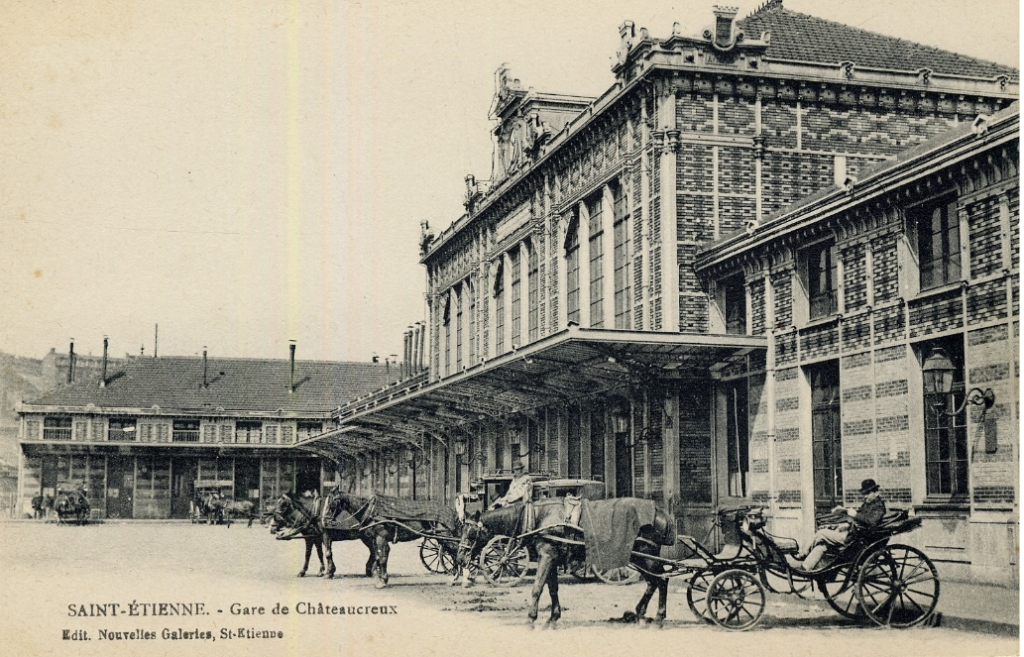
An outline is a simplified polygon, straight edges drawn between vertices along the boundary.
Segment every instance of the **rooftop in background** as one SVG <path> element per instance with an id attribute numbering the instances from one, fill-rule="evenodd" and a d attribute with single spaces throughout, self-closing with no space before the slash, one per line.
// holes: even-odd
<path id="1" fill-rule="evenodd" d="M 61 387 L 39 398 L 25 402 L 25 406 L 84 406 L 91 404 L 103 408 L 151 408 L 191 410 L 220 409 L 227 411 L 283 411 L 298 413 L 327 413 L 353 399 L 382 387 L 397 377 L 398 368 L 384 364 L 299 360 L 295 362 L 294 392 L 288 392 L 291 384 L 289 359 L 208 358 L 206 364 L 206 383 L 205 387 L 203 357 L 161 357 L 157 358 L 137 358 L 108 370 L 105 387 L 100 387 L 99 376 L 92 376 Z"/>
<path id="2" fill-rule="evenodd" d="M 930 70 L 936 73 L 985 78 L 1007 75 L 1013 80 L 1018 80 L 1019 70 L 1012 67 L 986 61 L 796 12 L 784 8 L 782 0 L 771 0 L 737 23 L 747 38 L 758 39 L 764 31 L 772 34 L 765 56 L 775 59 L 825 63 L 851 62 L 860 67 L 908 71 Z"/>

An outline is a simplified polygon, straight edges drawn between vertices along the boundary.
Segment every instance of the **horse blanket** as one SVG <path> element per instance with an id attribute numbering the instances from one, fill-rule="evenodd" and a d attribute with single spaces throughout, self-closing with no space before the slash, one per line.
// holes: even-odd
<path id="1" fill-rule="evenodd" d="M 583 500 L 580 523 L 584 536 L 587 564 L 598 570 L 605 570 L 628 566 L 633 545 L 644 525 L 654 525 L 656 509 L 654 501 L 631 498 L 621 498 L 604 500 Z M 676 540 L 673 534 L 672 541 Z"/>

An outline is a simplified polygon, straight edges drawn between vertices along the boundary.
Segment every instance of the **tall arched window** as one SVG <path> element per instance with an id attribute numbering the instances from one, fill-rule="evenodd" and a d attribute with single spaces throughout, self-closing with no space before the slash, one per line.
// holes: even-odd
<path id="1" fill-rule="evenodd" d="M 527 268 L 528 274 L 528 339 L 531 343 L 539 338 L 539 258 L 536 246 L 530 242 L 527 242 L 528 254 Z"/>
<path id="2" fill-rule="evenodd" d="M 590 328 L 603 328 L 604 324 L 603 297 L 603 258 L 604 254 L 602 209 L 603 201 L 601 194 L 597 194 L 586 203 L 589 214 L 588 225 L 589 231 L 590 287 Z"/>
<path id="3" fill-rule="evenodd" d="M 566 264 L 566 297 L 567 321 L 580 324 L 580 282 L 579 278 L 580 264 L 579 221 L 578 212 L 574 211 L 569 223 L 564 244 Z"/>
<path id="4" fill-rule="evenodd" d="M 614 203 L 613 208 L 614 222 L 613 226 L 614 248 L 613 256 L 614 264 L 614 295 L 615 315 L 614 324 L 615 328 L 627 329 L 631 328 L 631 257 L 630 218 L 627 205 L 626 196 L 621 185 L 616 184 L 612 188 Z"/>

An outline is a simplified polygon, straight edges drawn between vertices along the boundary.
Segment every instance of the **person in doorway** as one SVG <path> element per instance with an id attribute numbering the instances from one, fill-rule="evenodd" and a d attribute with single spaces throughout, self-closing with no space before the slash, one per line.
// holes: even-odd
<path id="1" fill-rule="evenodd" d="M 849 540 L 851 531 L 875 527 L 880 523 L 886 511 L 884 500 L 882 500 L 880 487 L 873 479 L 869 478 L 862 481 L 860 493 L 863 497 L 863 503 L 857 508 L 834 507 L 833 513 L 844 514 L 849 518 L 837 525 L 821 528 L 814 535 L 809 551 L 795 557 L 802 562 L 799 567 L 806 572 L 812 572 L 818 569 L 820 562 L 830 547 L 844 546 Z"/>
<path id="2" fill-rule="evenodd" d="M 493 502 L 490 509 L 500 508 L 521 500 L 526 500 L 530 499 L 532 488 L 532 480 L 526 470 L 525 466 L 522 461 L 517 461 L 513 468 L 514 477 L 510 484 L 508 489 L 504 495 Z"/>
<path id="3" fill-rule="evenodd" d="M 33 511 L 33 517 L 36 519 L 42 519 L 43 515 L 43 498 L 41 493 L 37 493 L 32 499 L 31 504 Z"/>

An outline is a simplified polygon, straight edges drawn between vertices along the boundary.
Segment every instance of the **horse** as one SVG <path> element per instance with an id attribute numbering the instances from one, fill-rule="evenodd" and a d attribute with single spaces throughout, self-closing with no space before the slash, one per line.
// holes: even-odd
<path id="1" fill-rule="evenodd" d="M 356 534 L 371 549 L 371 557 L 367 564 L 367 575 L 376 574 L 375 588 L 380 589 L 387 586 L 389 578 L 387 567 L 390 550 L 389 542 L 408 542 L 422 538 L 426 534 L 436 534 L 439 525 L 456 536 L 461 532 L 461 524 L 454 509 L 437 502 L 405 500 L 376 494 L 371 497 L 361 497 L 338 491 L 332 491 L 325 501 L 323 512 L 325 543 L 328 555 L 329 571 L 333 575 L 333 564 L 331 544 L 338 532 L 347 537 Z M 450 550 L 445 541 L 440 541 L 442 550 Z M 331 524 L 340 524 L 341 529 L 330 529 Z"/>
<path id="2" fill-rule="evenodd" d="M 288 540 L 298 537 L 304 538 L 305 544 L 305 552 L 303 565 L 297 577 L 304 577 L 307 572 L 312 551 L 315 546 L 320 565 L 320 569 L 316 576 L 321 578 L 325 573 L 322 533 L 319 523 L 313 508 L 307 509 L 299 502 L 286 493 L 280 497 L 266 515 L 269 519 L 271 532 L 278 540 Z"/>
<path id="3" fill-rule="evenodd" d="M 69 518 L 73 518 L 78 524 L 83 524 L 87 521 L 91 511 L 88 499 L 84 490 L 78 490 L 76 491 L 58 491 L 59 496 L 55 504 L 55 508 L 58 520 L 58 524 L 63 524 L 67 523 Z"/>
<path id="4" fill-rule="evenodd" d="M 238 500 L 224 500 L 222 510 L 227 526 L 230 527 L 233 518 L 248 518 L 247 528 L 251 528 L 253 520 L 260 517 L 254 510 L 255 506 L 253 502 L 246 500 L 236 501 Z"/>
<path id="5" fill-rule="evenodd" d="M 306 551 L 305 562 L 300 577 L 306 572 L 312 547 L 316 547 L 321 563 L 321 572 L 316 576 L 324 576 L 328 579 L 333 579 L 336 573 L 336 566 L 333 557 L 333 541 L 361 540 L 368 550 L 369 556 L 365 566 L 365 577 L 371 577 L 374 571 L 375 559 L 373 546 L 370 538 L 362 533 L 359 523 L 349 514 L 334 510 L 329 496 L 321 503 L 314 498 L 283 494 L 272 513 L 271 530 L 279 540 L 288 540 L 300 537 L 306 540 Z M 324 557 L 325 553 L 327 567 L 324 571 Z"/>
<path id="6" fill-rule="evenodd" d="M 555 624 L 562 617 L 559 596 L 558 572 L 569 558 L 573 550 L 579 550 L 576 530 L 567 528 L 567 508 L 563 500 L 543 500 L 531 503 L 532 529 L 544 529 L 524 539 L 527 545 L 539 558 L 527 617 L 532 625 L 537 619 L 539 602 L 543 589 L 547 587 L 551 602 L 551 614 L 547 624 Z M 631 547 L 629 562 L 635 565 L 647 584 L 647 588 L 636 606 L 633 617 L 627 611 L 622 619 L 637 622 L 648 621 L 645 616 L 650 601 L 655 591 L 659 594 L 658 610 L 654 622 L 662 623 L 667 615 L 668 578 L 655 574 L 662 571 L 660 563 L 651 557 L 658 557 L 661 545 L 675 543 L 675 524 L 664 510 L 655 508 L 652 522 L 641 525 Z M 481 546 L 496 535 L 519 536 L 525 533 L 524 524 L 527 506 L 525 502 L 517 502 L 510 505 L 476 514 L 464 524 L 456 560 L 465 570 Z M 634 498 L 618 498 L 614 500 L 589 502 L 596 505 L 615 503 L 637 507 L 651 501 Z"/>

